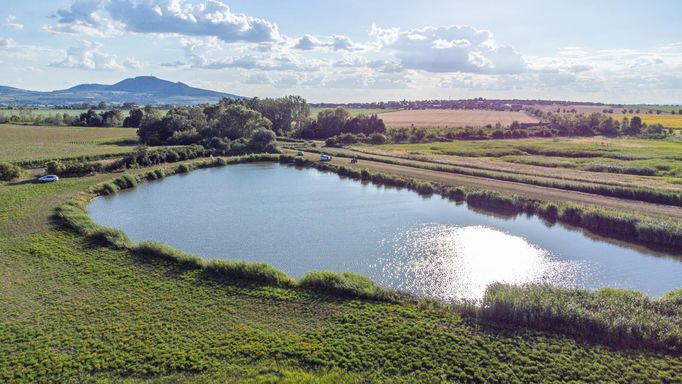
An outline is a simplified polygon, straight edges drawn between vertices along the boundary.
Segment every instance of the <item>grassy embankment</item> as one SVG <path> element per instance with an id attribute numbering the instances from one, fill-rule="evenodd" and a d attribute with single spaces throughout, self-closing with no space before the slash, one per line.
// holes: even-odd
<path id="1" fill-rule="evenodd" d="M 84 199 L 82 192 L 113 177 L 105 174 L 46 185 L 0 183 L 0 217 L 3 236 L 0 240 L 0 298 L 3 310 L 0 316 L 0 378 L 5 381 L 115 381 L 126 378 L 133 381 L 166 378 L 173 381 L 211 381 L 368 382 L 438 382 L 444 380 L 467 382 L 549 382 L 554 381 L 679 382 L 682 363 L 674 352 L 657 353 L 628 348 L 616 349 L 580 340 L 600 340 L 599 335 L 584 334 L 576 340 L 551 333 L 536 332 L 522 327 L 497 325 L 488 321 L 498 315 L 465 316 L 437 305 L 401 300 L 389 302 L 353 298 L 356 286 L 368 283 L 361 278 L 334 285 L 323 283 L 338 281 L 338 275 L 322 275 L 292 283 L 289 279 L 245 279 L 234 271 L 251 275 L 262 268 L 230 263 L 213 273 L 205 262 L 155 244 L 130 245 L 118 231 L 86 230 L 83 235 L 46 224 L 53 209 L 71 198 Z M 598 295 L 585 293 L 572 305 L 582 317 L 592 327 L 576 327 L 585 332 L 606 327 L 586 314 L 638 331 L 628 319 L 632 308 L 619 305 L 595 306 L 599 299 L 615 305 L 608 290 Z M 677 313 L 646 313 L 668 306 L 672 297 L 657 300 L 638 298 L 636 302 L 626 299 L 624 304 L 641 306 L 638 322 L 649 322 L 648 331 L 676 318 Z M 175 172 L 186 172 L 204 160 L 134 171 L 114 183 L 116 189 Z M 523 300 L 517 304 L 535 308 L 529 319 L 539 321 L 556 311 L 541 311 L 537 302 Z M 70 221 L 87 218 L 77 203 L 70 208 Z M 341 287 L 341 296 L 322 293 L 330 286 Z M 563 297 L 542 293 L 543 299 L 575 297 L 562 291 Z M 411 182 L 424 193 L 435 186 Z M 519 297 L 528 296 L 523 290 L 505 288 Z M 376 181 L 388 176 L 365 174 Z M 114 247 L 100 245 L 113 239 Z M 88 228 L 87 220 L 75 228 Z M 354 177 L 353 170 L 340 171 Z"/>

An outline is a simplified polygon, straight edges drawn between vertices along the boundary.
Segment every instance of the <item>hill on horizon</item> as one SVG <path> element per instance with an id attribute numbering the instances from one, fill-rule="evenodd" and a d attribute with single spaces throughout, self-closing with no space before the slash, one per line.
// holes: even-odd
<path id="1" fill-rule="evenodd" d="M 0 104 L 17 105 L 64 105 L 84 103 L 98 103 L 103 101 L 107 103 L 123 103 L 127 102 L 141 104 L 158 104 L 191 105 L 207 103 L 214 103 L 224 98 L 238 99 L 243 97 L 232 94 L 192 87 L 181 82 L 172 82 L 152 76 L 140 76 L 126 79 L 111 85 L 99 84 L 80 84 L 67 89 L 45 92 L 25 90 L 12 87 L 0 86 Z"/>

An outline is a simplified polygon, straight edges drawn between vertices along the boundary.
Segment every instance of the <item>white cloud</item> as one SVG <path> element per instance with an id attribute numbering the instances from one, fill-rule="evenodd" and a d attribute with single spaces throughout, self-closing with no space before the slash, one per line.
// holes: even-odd
<path id="1" fill-rule="evenodd" d="M 334 35 L 324 40 L 324 41 L 312 35 L 304 35 L 296 41 L 292 48 L 307 51 L 318 49 L 325 49 L 335 51 L 359 51 L 368 50 L 372 48 L 369 44 L 360 44 L 352 41 L 348 36 L 342 35 Z"/>
<path id="2" fill-rule="evenodd" d="M 130 58 L 126 59 L 123 64 L 119 63 L 116 55 L 111 54 L 104 52 L 102 43 L 83 40 L 78 47 L 73 47 L 66 50 L 65 55 L 62 59 L 50 63 L 51 67 L 80 69 L 87 70 L 97 70 L 108 71 L 130 69 L 141 69 L 144 65 L 137 60 Z"/>
<path id="3" fill-rule="evenodd" d="M 309 35 L 305 35 L 298 39 L 293 47 L 294 49 L 305 50 L 312 50 L 323 46 L 323 44 L 320 40 L 313 36 Z"/>
<path id="4" fill-rule="evenodd" d="M 323 60 L 307 58 L 280 45 L 273 45 L 267 50 L 252 50 L 249 46 L 231 45 L 229 50 L 225 50 L 225 45 L 215 38 L 204 39 L 196 38 L 184 38 L 179 41 L 184 48 L 186 60 L 180 60 L 162 65 L 172 68 L 217 70 L 231 68 L 248 69 L 267 71 L 286 71 L 303 72 L 316 71 L 325 66 L 329 64 Z"/>
<path id="5" fill-rule="evenodd" d="M 68 8 L 57 10 L 57 24 L 43 28 L 50 32 L 95 35 L 109 35 L 125 31 L 137 33 L 172 34 L 191 36 L 212 36 L 226 42 L 269 42 L 281 39 L 277 26 L 269 21 L 239 13 L 233 13 L 225 3 L 215 0 L 207 0 L 202 3 L 194 4 L 184 0 L 78 0 Z"/>
<path id="6" fill-rule="evenodd" d="M 4 26 L 15 29 L 19 30 L 23 30 L 24 29 L 24 25 L 18 22 L 16 16 L 11 15 L 6 18 L 6 21 L 4 25 Z"/>
<path id="7" fill-rule="evenodd" d="M 8 57 L 22 59 L 48 58 L 50 59 L 58 57 L 61 53 L 61 51 L 53 48 L 30 45 L 20 44 L 12 38 L 0 38 L 0 51 L 3 57 Z"/>
<path id="8" fill-rule="evenodd" d="M 127 68 L 136 70 L 140 70 L 144 68 L 145 64 L 133 58 L 128 58 L 124 61 L 123 65 Z"/>
<path id="9" fill-rule="evenodd" d="M 16 42 L 11 38 L 0 38 L 0 48 L 12 48 L 16 47 Z"/>
<path id="10" fill-rule="evenodd" d="M 242 82 L 246 84 L 263 85 L 267 85 L 274 84 L 272 80 L 267 74 L 263 73 L 252 73 Z"/>
<path id="11" fill-rule="evenodd" d="M 70 34 L 96 36 L 109 36 L 118 33 L 123 26 L 119 23 L 116 23 L 109 15 L 105 8 L 108 2 L 105 0 L 76 0 L 69 8 L 59 9 L 54 16 L 57 20 L 57 24 L 43 26 L 44 31 L 61 34 Z"/>
<path id="12" fill-rule="evenodd" d="M 403 67 L 431 72 L 452 72 L 497 74 L 518 73 L 524 71 L 525 63 L 521 55 L 511 47 L 498 45 L 491 32 L 466 26 L 427 27 L 405 31 L 397 29 L 383 29 L 373 25 L 372 35 L 377 38 L 385 50 L 392 52 L 399 61 Z"/>

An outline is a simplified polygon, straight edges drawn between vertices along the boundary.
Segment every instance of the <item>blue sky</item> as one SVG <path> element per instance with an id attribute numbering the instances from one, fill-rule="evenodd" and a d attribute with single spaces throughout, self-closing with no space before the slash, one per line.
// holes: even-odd
<path id="1" fill-rule="evenodd" d="M 516 1 L 374 0 L 315 1 L 233 0 L 88 0 L 28 1 L 4 0 L 0 18 L 0 84 L 36 90 L 59 89 L 86 82 L 112 83 L 127 77 L 152 74 L 166 79 L 247 96 L 277 96 L 297 93 L 313 101 L 369 101 L 407 99 L 488 97 L 507 98 L 543 98 L 614 102 L 682 103 L 682 1 Z"/>

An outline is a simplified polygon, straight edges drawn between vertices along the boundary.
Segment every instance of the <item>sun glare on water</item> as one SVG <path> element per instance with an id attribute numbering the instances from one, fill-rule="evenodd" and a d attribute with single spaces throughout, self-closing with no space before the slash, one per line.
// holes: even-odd
<path id="1" fill-rule="evenodd" d="M 583 270 L 579 262 L 558 260 L 548 251 L 529 243 L 526 239 L 483 226 L 474 226 L 462 227 L 442 225 L 426 225 L 421 227 L 402 232 L 381 244 L 390 250 L 387 257 L 380 259 L 378 266 L 386 278 L 386 283 L 405 291 L 422 294 L 448 300 L 455 299 L 481 299 L 487 286 L 495 282 L 514 284 L 537 283 L 549 283 L 565 286 L 573 286 Z"/>

